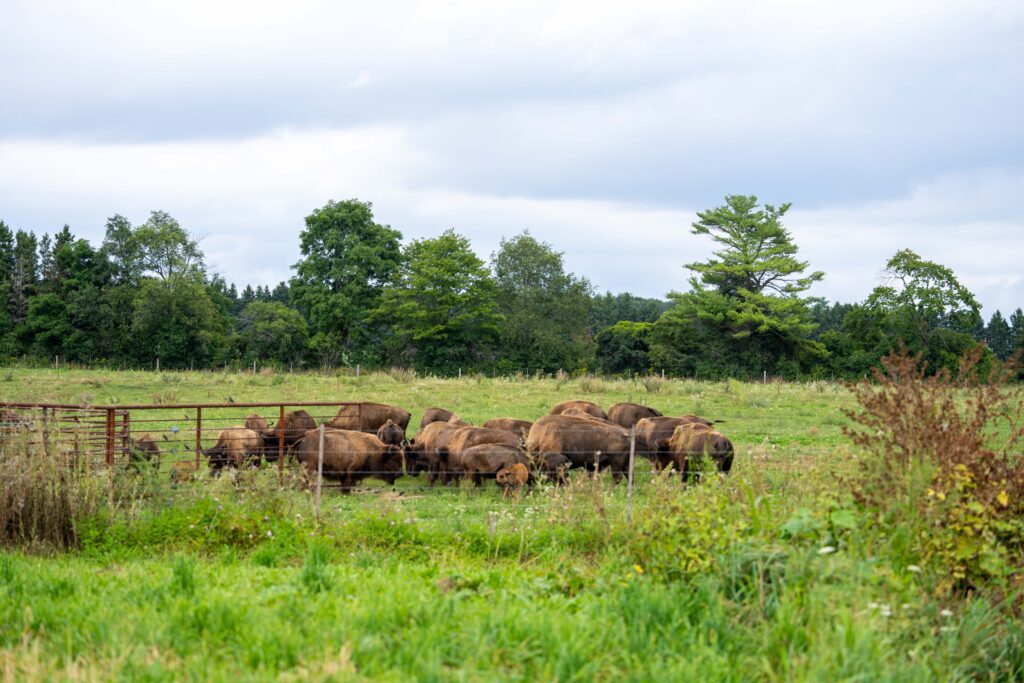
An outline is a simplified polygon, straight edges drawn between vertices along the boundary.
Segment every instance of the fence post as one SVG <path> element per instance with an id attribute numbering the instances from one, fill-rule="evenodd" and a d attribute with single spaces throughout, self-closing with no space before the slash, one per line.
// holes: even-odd
<path id="1" fill-rule="evenodd" d="M 636 428 L 635 424 L 631 427 L 630 434 L 630 452 L 628 464 L 627 495 L 627 524 L 631 524 L 632 516 L 632 503 L 634 483 L 634 466 L 636 439 Z"/>
<path id="2" fill-rule="evenodd" d="M 202 420 L 202 408 L 197 406 L 196 411 L 196 427 L 195 450 L 196 468 L 197 474 L 200 464 L 201 448 L 202 444 L 201 440 Z"/>
<path id="3" fill-rule="evenodd" d="M 315 503 L 315 511 L 316 523 L 319 528 L 320 521 L 320 510 L 323 462 L 325 441 L 325 427 L 322 421 L 319 427 L 318 465 L 317 470 L 316 496 Z"/>
<path id="4" fill-rule="evenodd" d="M 766 384 L 767 382 L 767 372 L 765 369 L 763 372 L 763 384 Z"/>
<path id="5" fill-rule="evenodd" d="M 156 359 L 156 362 L 155 371 L 158 372 L 160 371 L 160 360 L 158 356 Z"/>
<path id="6" fill-rule="evenodd" d="M 279 406 L 278 455 L 279 485 L 283 485 L 283 472 L 284 462 L 285 440 L 285 407 L 283 404 Z"/>
<path id="7" fill-rule="evenodd" d="M 114 408 L 106 408 L 106 433 L 105 456 L 105 464 L 109 466 L 114 464 L 114 412 Z"/>

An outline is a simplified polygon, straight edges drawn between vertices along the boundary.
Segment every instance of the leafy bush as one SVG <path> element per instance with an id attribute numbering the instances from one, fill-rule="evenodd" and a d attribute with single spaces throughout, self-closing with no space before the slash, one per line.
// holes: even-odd
<path id="1" fill-rule="evenodd" d="M 996 364 L 986 376 L 979 372 L 980 348 L 963 354 L 955 377 L 945 368 L 930 377 L 920 355 L 910 356 L 904 349 L 883 359 L 884 370 L 875 370 L 873 383 L 866 380 L 850 387 L 861 409 L 846 411 L 855 424 L 843 429 L 864 453 L 853 482 L 854 496 L 880 527 L 891 530 L 893 538 L 907 546 L 900 549 L 935 574 L 939 590 L 971 590 L 982 580 L 1019 579 L 1024 564 L 1024 464 L 1019 455 L 1024 432 L 1020 387 L 1005 383 L 1016 371 L 1009 365 Z"/>

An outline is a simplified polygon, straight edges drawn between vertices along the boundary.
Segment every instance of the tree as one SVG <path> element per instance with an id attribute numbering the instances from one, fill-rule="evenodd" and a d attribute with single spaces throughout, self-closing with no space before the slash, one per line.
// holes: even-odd
<path id="1" fill-rule="evenodd" d="M 1012 352 L 1013 342 L 1010 325 L 1003 317 L 998 309 L 992 316 L 985 330 L 984 338 L 988 346 L 997 357 L 1002 360 L 1006 360 Z"/>
<path id="2" fill-rule="evenodd" d="M 808 262 L 796 259 L 797 247 L 780 221 L 791 205 L 759 207 L 755 196 L 729 195 L 724 206 L 698 213 L 698 220 L 692 224 L 692 234 L 710 236 L 719 247 L 707 261 L 686 264 L 696 275 L 690 278 L 691 292 L 669 294 L 675 306 L 661 316 L 652 332 L 652 357 L 656 363 L 681 374 L 698 374 L 706 376 L 758 374 L 765 369 L 783 375 L 794 376 L 828 354 L 823 344 L 812 339 L 816 326 L 811 317 L 807 299 L 798 296 L 824 276 L 819 270 L 804 277 Z"/>
<path id="3" fill-rule="evenodd" d="M 452 373 L 457 369 L 473 367 L 488 359 L 499 333 L 500 315 L 497 310 L 496 285 L 486 265 L 472 250 L 468 239 L 449 229 L 436 238 L 412 241 L 403 251 L 403 262 L 396 281 L 385 289 L 375 316 L 388 327 L 390 333 L 383 339 L 391 361 L 427 370 Z"/>
<path id="4" fill-rule="evenodd" d="M 909 248 L 898 251 L 887 263 L 885 273 L 890 282 L 873 290 L 864 304 L 865 314 L 859 321 L 860 325 L 850 329 L 856 334 L 870 333 L 878 337 L 876 352 L 881 356 L 894 350 L 902 343 L 913 353 L 922 352 L 932 371 L 943 368 L 955 369 L 963 352 L 975 345 L 975 330 L 983 327 L 979 304 L 971 292 L 960 283 L 950 268 L 923 259 Z"/>
<path id="5" fill-rule="evenodd" d="M 203 282 L 192 278 L 176 278 L 171 280 L 161 279 L 143 279 L 133 302 L 130 356 L 141 365 L 148 365 L 159 358 L 164 367 L 189 367 L 193 362 L 200 366 L 209 364 L 222 349 L 225 331 L 223 319 L 210 299 Z"/>
<path id="6" fill-rule="evenodd" d="M 612 326 L 621 321 L 644 322 L 654 323 L 664 311 L 668 309 L 669 304 L 660 300 L 638 297 L 628 293 L 613 294 L 608 292 L 601 296 L 595 296 L 591 312 L 591 322 L 593 329 L 602 330 Z"/>
<path id="7" fill-rule="evenodd" d="M 116 214 L 107 220 L 105 236 L 101 249 L 112 264 L 112 273 L 115 284 L 123 284 L 136 285 L 145 269 L 142 247 L 129 220 L 120 214 Z"/>
<path id="8" fill-rule="evenodd" d="M 650 370 L 649 347 L 649 338 L 653 324 L 645 322 L 621 321 L 599 332 L 596 337 L 597 350 L 596 354 L 598 365 L 603 372 L 612 373 L 642 373 Z"/>
<path id="9" fill-rule="evenodd" d="M 1011 353 L 1016 353 L 1020 352 L 1024 355 L 1024 312 L 1021 308 L 1017 308 L 1011 316 L 1009 321 L 1011 333 Z"/>
<path id="10" fill-rule="evenodd" d="M 242 357 L 248 362 L 255 360 L 277 363 L 283 365 L 301 365 L 308 341 L 308 326 L 300 313 L 278 302 L 253 301 L 246 306 L 239 319 L 239 340 Z"/>
<path id="11" fill-rule="evenodd" d="M 586 366 L 593 354 L 589 320 L 592 303 L 592 286 L 588 280 L 565 272 L 562 252 L 555 251 L 550 244 L 537 241 L 527 230 L 509 240 L 502 239 L 497 252 L 491 256 L 498 290 L 498 306 L 504 320 L 501 329 L 502 369 L 508 371 L 533 369 L 553 372 L 559 369 L 574 369 Z"/>
<path id="12" fill-rule="evenodd" d="M 152 273 L 162 280 L 171 280 L 178 277 L 202 277 L 205 272 L 202 252 L 199 248 L 198 243 L 178 222 L 164 211 L 152 211 L 148 220 L 134 229 L 133 234 L 143 271 Z"/>
<path id="13" fill-rule="evenodd" d="M 14 270 L 10 281 L 9 312 L 12 324 L 16 326 L 24 321 L 28 314 L 29 299 L 35 294 L 38 278 L 38 268 L 37 241 L 34 233 L 18 230 L 15 237 L 14 258 Z"/>
<path id="14" fill-rule="evenodd" d="M 305 228 L 300 235 L 301 260 L 293 266 L 297 274 L 291 281 L 291 294 L 296 305 L 310 321 L 314 335 L 311 344 L 325 363 L 335 362 L 346 352 L 370 351 L 366 346 L 370 335 L 367 325 L 367 313 L 376 308 L 383 288 L 393 280 L 401 261 L 400 232 L 373 221 L 372 204 L 353 199 L 341 202 L 330 201 L 324 207 L 314 210 L 305 220 Z"/>

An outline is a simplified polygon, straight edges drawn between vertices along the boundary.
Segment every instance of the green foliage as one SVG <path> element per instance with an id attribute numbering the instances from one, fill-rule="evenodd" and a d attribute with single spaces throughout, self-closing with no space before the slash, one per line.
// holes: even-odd
<path id="1" fill-rule="evenodd" d="M 415 240 L 403 249 L 403 261 L 394 283 L 385 288 L 373 316 L 387 332 L 382 341 L 391 363 L 451 374 L 462 368 L 476 367 L 487 359 L 498 336 L 501 317 L 497 310 L 495 283 L 484 263 L 474 253 L 467 238 L 448 230 L 437 238 Z"/>
<path id="2" fill-rule="evenodd" d="M 510 239 L 503 239 L 492 259 L 498 294 L 499 312 L 504 316 L 499 347 L 502 353 L 500 366 L 506 371 L 540 370 L 546 372 L 583 367 L 592 354 L 588 323 L 592 297 L 592 287 L 588 280 L 565 272 L 562 253 L 525 232 Z"/>
<path id="3" fill-rule="evenodd" d="M 146 366 L 159 358 L 163 367 L 189 367 L 191 363 L 201 366 L 209 364 L 221 347 L 225 329 L 225 322 L 214 306 L 202 282 L 181 278 L 168 280 L 143 279 L 134 297 L 131 327 L 134 360 Z"/>
<path id="4" fill-rule="evenodd" d="M 400 232 L 373 221 L 372 204 L 352 199 L 340 202 L 331 201 L 305 218 L 305 227 L 300 234 L 301 260 L 293 266 L 296 273 L 290 284 L 292 300 L 309 321 L 314 335 L 310 345 L 321 357 L 322 362 L 333 365 L 342 359 L 342 353 L 370 352 L 366 347 L 371 338 L 367 326 L 367 314 L 379 306 L 379 298 L 385 286 L 392 282 L 401 264 Z"/>
<path id="5" fill-rule="evenodd" d="M 992 316 L 984 332 L 985 341 L 997 358 L 1004 361 L 1009 358 L 1013 350 L 1013 339 L 1010 325 L 1003 317 L 998 309 Z"/>
<path id="6" fill-rule="evenodd" d="M 652 330 L 651 353 L 653 364 L 683 375 L 708 377 L 757 375 L 764 371 L 791 378 L 828 354 L 824 346 L 811 338 L 816 328 L 806 300 L 797 296 L 823 277 L 820 271 L 801 277 L 808 264 L 795 258 L 797 247 L 780 221 L 790 205 L 758 207 L 756 196 L 729 195 L 724 206 L 698 213 L 699 220 L 693 224 L 693 235 L 708 235 L 721 247 L 710 260 L 686 265 L 698 275 L 690 279 L 691 292 L 669 294 L 675 305 L 661 316 Z"/>
<path id="7" fill-rule="evenodd" d="M 275 363 L 286 366 L 291 363 L 301 364 L 308 342 L 308 326 L 299 312 L 278 302 L 251 301 L 239 315 L 238 341 L 241 355 L 247 364 L 254 360 Z"/>
<path id="8" fill-rule="evenodd" d="M 652 323 L 621 321 L 600 331 L 595 338 L 597 346 L 596 354 L 598 366 L 602 371 L 609 373 L 642 373 L 650 369 L 649 342 Z"/>

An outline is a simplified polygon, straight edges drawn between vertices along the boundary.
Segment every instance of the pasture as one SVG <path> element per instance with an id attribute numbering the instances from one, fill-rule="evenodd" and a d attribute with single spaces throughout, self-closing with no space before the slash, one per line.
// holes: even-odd
<path id="1" fill-rule="evenodd" d="M 732 474 L 685 487 L 638 463 L 632 521 L 626 521 L 626 485 L 576 472 L 567 487 L 538 486 L 518 500 L 503 500 L 498 488 L 426 487 L 420 479 L 402 478 L 393 489 L 373 480 L 352 496 L 325 493 L 321 523 L 315 523 L 310 494 L 266 469 L 171 488 L 163 471 L 142 478 L 118 472 L 96 474 L 93 505 L 79 523 L 80 549 L 56 552 L 43 546 L 0 553 L 0 670 L 5 679 L 282 680 L 1013 680 L 1024 672 L 1024 626 L 995 594 L 952 595 L 937 589 L 936 568 L 925 565 L 903 539 L 871 523 L 853 506 L 843 484 L 856 455 L 841 431 L 853 398 L 841 385 L 576 378 L 421 378 L 407 372 L 365 374 L 165 373 L 11 369 L 0 372 L 2 400 L 100 404 L 358 400 L 389 402 L 413 412 L 412 426 L 428 406 L 446 406 L 477 425 L 492 417 L 537 418 L 562 399 L 585 398 L 606 406 L 628 400 L 655 406 L 667 414 L 697 413 L 716 420 L 738 448 Z M 224 408 L 224 420 L 245 416 Z M 143 495 L 114 497 L 127 488 Z"/>

